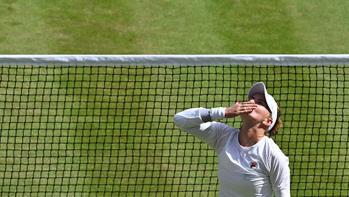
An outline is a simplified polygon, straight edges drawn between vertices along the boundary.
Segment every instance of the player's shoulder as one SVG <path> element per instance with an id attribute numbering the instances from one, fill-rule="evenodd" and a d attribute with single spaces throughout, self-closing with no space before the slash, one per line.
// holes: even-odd
<path id="1" fill-rule="evenodd" d="M 287 157 L 280 148 L 275 142 L 272 138 L 266 137 L 266 141 L 265 146 L 266 152 L 270 157 L 284 159 L 288 159 Z"/>
<path id="2" fill-rule="evenodd" d="M 217 138 L 218 138 L 222 139 L 220 140 L 221 142 L 219 143 L 226 143 L 229 138 L 230 140 L 230 136 L 239 132 L 239 129 L 235 128 L 232 127 L 226 124 L 221 122 L 217 122 L 213 121 L 214 122 L 211 122 L 212 129 L 214 129 L 215 130 L 217 134 Z"/>
<path id="3" fill-rule="evenodd" d="M 233 134 L 238 132 L 238 129 L 231 127 L 230 126 L 226 124 L 221 122 L 217 122 L 213 121 L 214 122 L 209 122 L 210 129 L 214 131 L 215 135 L 215 142 L 213 146 L 217 152 L 218 153 L 220 153 L 226 146 L 229 142 Z M 202 124 L 201 127 L 203 126 Z M 207 124 L 206 122 L 205 124 Z"/>
<path id="4" fill-rule="evenodd" d="M 215 121 L 211 121 L 213 122 L 210 122 L 210 124 L 215 130 L 226 131 L 230 133 L 234 133 L 239 132 L 239 129 L 235 128 L 230 126 L 225 123 Z"/>

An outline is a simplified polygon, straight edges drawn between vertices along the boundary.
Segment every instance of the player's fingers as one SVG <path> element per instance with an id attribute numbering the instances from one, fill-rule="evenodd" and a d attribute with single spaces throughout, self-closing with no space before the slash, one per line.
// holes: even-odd
<path id="1" fill-rule="evenodd" d="M 256 102 L 252 99 L 250 100 L 243 102 L 245 103 L 254 103 Z"/>
<path id="2" fill-rule="evenodd" d="M 237 115 L 245 113 L 249 113 L 253 111 L 257 106 L 254 102 L 253 100 L 249 100 L 251 101 L 240 102 L 236 102 L 233 107 L 234 108 L 232 108 L 235 114 Z"/>
<path id="3" fill-rule="evenodd" d="M 250 107 L 246 108 L 243 108 L 241 112 L 242 113 L 248 113 L 252 112 L 255 108 L 251 108 Z"/>
<path id="4" fill-rule="evenodd" d="M 249 107 L 243 106 L 239 108 L 238 112 L 241 113 L 247 113 L 251 112 L 256 108 L 254 107 Z"/>
<path id="5" fill-rule="evenodd" d="M 255 101 L 254 100 L 251 100 L 247 101 L 241 103 L 244 105 L 256 105 Z"/>
<path id="6" fill-rule="evenodd" d="M 248 101 L 241 103 L 240 110 L 241 110 L 240 113 L 249 113 L 253 111 L 257 106 L 257 104 L 255 104 L 253 100 L 249 101 Z"/>
<path id="7" fill-rule="evenodd" d="M 258 105 L 253 102 L 247 101 L 249 102 L 244 102 L 240 105 L 245 109 L 251 109 L 249 108 L 254 109 L 257 107 L 257 106 Z"/>

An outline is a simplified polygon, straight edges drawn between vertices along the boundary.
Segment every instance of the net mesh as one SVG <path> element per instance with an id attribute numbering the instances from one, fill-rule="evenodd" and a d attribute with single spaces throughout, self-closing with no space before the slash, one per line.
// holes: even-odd
<path id="1" fill-rule="evenodd" d="M 292 196 L 349 196 L 349 182 L 348 130 L 349 124 L 349 92 L 345 90 L 349 85 L 349 67 L 342 65 L 320 66 L 275 66 L 271 65 L 249 66 L 224 66 L 220 65 L 204 66 L 92 66 L 70 66 L 60 65 L 42 66 L 20 65 L 16 66 L 2 65 L 0 69 L 0 122 L 1 126 L 0 163 L 0 196 L 14 195 L 19 196 L 30 194 L 37 196 L 62 195 L 146 196 L 152 195 L 170 196 L 217 196 L 219 187 L 217 177 L 217 160 L 214 151 L 194 137 L 176 128 L 173 123 L 173 115 L 177 112 L 194 107 L 215 107 L 228 106 L 237 101 L 243 101 L 251 85 L 259 80 L 265 82 L 269 91 L 280 105 L 284 127 L 274 139 L 290 160 Z M 236 118 L 222 121 L 232 126 L 239 127 L 241 122 Z"/>

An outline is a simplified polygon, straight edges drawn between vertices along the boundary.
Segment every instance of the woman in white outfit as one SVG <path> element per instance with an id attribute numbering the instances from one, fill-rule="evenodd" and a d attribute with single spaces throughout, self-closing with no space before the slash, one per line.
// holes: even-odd
<path id="1" fill-rule="evenodd" d="M 201 108 L 193 108 L 177 113 L 174 118 L 175 125 L 181 129 L 198 137 L 215 149 L 218 156 L 218 164 L 220 191 L 220 196 L 247 197 L 269 197 L 273 196 L 282 197 L 286 197 L 290 196 L 290 176 L 289 163 L 288 159 L 269 136 L 277 133 L 277 130 L 281 125 L 280 115 L 277 104 L 272 96 L 268 94 L 264 83 L 258 82 L 252 86 L 248 94 L 248 101 L 244 102 L 237 102 L 233 106 L 225 108 L 222 107 L 209 109 Z M 242 120 L 241 128 L 232 128 L 225 124 L 214 121 L 223 118 L 231 118 L 240 116 Z"/>

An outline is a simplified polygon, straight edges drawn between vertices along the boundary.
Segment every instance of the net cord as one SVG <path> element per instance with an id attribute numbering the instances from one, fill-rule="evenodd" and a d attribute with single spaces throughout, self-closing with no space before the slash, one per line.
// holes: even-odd
<path id="1" fill-rule="evenodd" d="M 276 65 L 280 66 L 295 65 L 301 66 L 306 65 L 347 65 L 349 61 L 349 54 L 322 54 L 324 55 L 317 54 L 309 55 L 311 54 L 297 55 L 286 54 L 284 55 L 267 55 L 261 54 L 251 55 L 248 54 L 244 55 L 0 55 L 0 65 L 53 65 L 57 64 L 62 65 L 86 65 L 93 66 L 104 65 L 102 66 L 111 65 L 115 66 L 118 65 L 140 65 L 145 66 L 168 65 L 194 65 L 198 66 L 215 65 Z"/>

